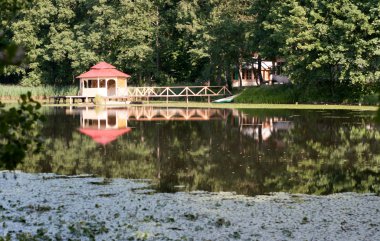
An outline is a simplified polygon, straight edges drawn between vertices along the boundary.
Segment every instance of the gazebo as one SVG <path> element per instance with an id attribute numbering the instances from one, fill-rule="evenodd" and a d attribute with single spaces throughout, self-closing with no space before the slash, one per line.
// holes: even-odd
<path id="1" fill-rule="evenodd" d="M 90 68 L 90 70 L 76 77 L 80 79 L 80 86 L 79 95 L 87 97 L 94 97 L 98 95 L 106 97 L 115 96 L 123 96 L 127 95 L 127 79 L 131 76 L 122 72 L 118 70 L 112 65 L 105 62 L 99 62 L 99 63 Z"/>

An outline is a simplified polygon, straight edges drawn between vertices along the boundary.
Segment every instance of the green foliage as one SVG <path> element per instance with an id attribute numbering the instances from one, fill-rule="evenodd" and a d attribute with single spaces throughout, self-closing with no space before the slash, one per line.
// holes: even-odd
<path id="1" fill-rule="evenodd" d="M 3 32 L 0 32 L 0 74 L 3 74 L 6 66 L 18 64 L 20 64 L 21 61 L 24 53 L 22 49 L 14 43 L 5 38 Z"/>
<path id="2" fill-rule="evenodd" d="M 85 71 L 92 65 L 101 60 L 110 62 L 122 70 L 128 72 L 132 72 L 138 76 L 151 72 L 149 66 L 152 61 L 153 22 L 155 22 L 154 6 L 152 1 L 143 0 L 135 1 L 93 1 L 89 2 L 66 0 L 55 1 L 49 0 L 42 0 L 25 6 L 21 9 L 7 26 L 8 31 L 12 33 L 12 39 L 16 44 L 25 48 L 28 65 L 23 68 L 9 68 L 6 73 L 19 73 L 22 77 L 21 84 L 28 86 L 35 86 L 43 84 L 69 84 L 74 82 L 76 76 Z"/>
<path id="3" fill-rule="evenodd" d="M 4 73 L 6 67 L 10 65 L 16 65 L 20 64 L 23 59 L 24 55 L 23 48 L 14 43 L 11 39 L 11 34 L 9 30 L 9 26 L 15 19 L 16 12 L 23 8 L 32 1 L 30 0 L 2 0 L 0 3 L 1 14 L 0 17 L 0 74 Z"/>
<path id="4" fill-rule="evenodd" d="M 309 92 L 299 97 L 300 101 L 335 102 L 365 101 L 363 96 L 374 95 L 373 91 L 366 91 L 369 85 L 378 85 L 380 76 L 380 19 L 380 7 L 378 1 L 317 0 L 295 1 L 242 0 L 184 1 L 168 0 L 152 1 L 148 0 L 100 1 L 48 0 L 13 1 L 7 0 L 2 5 L 0 43 L 1 63 L 19 64 L 24 49 L 26 53 L 26 63 L 18 67 L 12 66 L 0 66 L 0 70 L 4 72 L 0 80 L 9 83 L 19 83 L 25 86 L 62 85 L 75 84 L 75 77 L 100 60 L 108 61 L 123 71 L 133 74 L 130 83 L 141 85 L 163 85 L 183 83 L 198 83 L 207 82 L 220 85 L 231 85 L 231 79 L 234 69 L 253 62 L 252 53 L 257 53 L 262 59 L 273 60 L 279 57 L 286 59 L 282 70 L 294 83 L 299 84 Z"/>
<path id="5" fill-rule="evenodd" d="M 360 100 L 360 103 L 364 105 L 380 105 L 380 95 L 375 93 L 376 94 L 370 94 L 362 96 Z"/>
<path id="6" fill-rule="evenodd" d="M 377 114 L 375 118 L 378 124 L 379 122 L 380 124 L 380 106 L 377 112 Z M 380 103 L 380 95 L 378 95 L 378 100 Z"/>
<path id="7" fill-rule="evenodd" d="M 341 83 L 336 85 L 336 88 L 332 89 L 328 81 L 319 81 L 315 80 L 304 84 L 288 85 L 282 85 L 264 86 L 247 88 L 237 97 L 233 100 L 237 103 L 249 103 L 262 104 L 266 103 L 275 104 L 306 103 L 326 103 L 333 104 L 331 103 L 357 104 L 359 103 L 363 105 L 378 105 L 379 103 L 378 95 L 373 89 L 367 88 L 363 89 L 360 84 Z"/>
<path id="8" fill-rule="evenodd" d="M 298 101 L 298 95 L 295 86 L 291 85 L 275 85 L 273 86 L 266 86 L 254 87 L 248 88 L 242 92 L 239 96 L 234 99 L 235 102 L 240 103 L 258 103 L 283 104 L 287 104 L 294 103 Z"/>
<path id="9" fill-rule="evenodd" d="M 277 48 L 276 56 L 284 56 L 287 62 L 286 66 L 289 74 L 293 81 L 300 83 L 312 80 L 328 81 L 333 89 L 336 84 L 349 81 L 349 84 L 378 82 L 380 77 L 379 46 L 380 41 L 379 22 L 380 9 L 378 1 L 351 1 L 341 0 L 337 1 L 317 0 L 298 1 L 294 0 L 287 1 L 276 1 L 267 8 L 269 15 L 261 17 L 265 19 L 260 26 L 272 41 L 275 40 Z M 273 55 L 273 50 L 268 50 L 265 45 L 262 49 L 263 54 L 268 56 Z"/>
<path id="10" fill-rule="evenodd" d="M 0 142 L 1 146 L 0 151 L 0 169 L 4 169 L 13 170 L 18 164 L 22 162 L 28 151 L 37 152 L 40 150 L 42 143 L 39 133 L 39 124 L 44 118 L 38 112 L 41 106 L 38 102 L 34 101 L 31 97 L 31 93 L 29 92 L 25 95 L 21 95 L 20 107 L 16 108 L 11 108 L 8 110 L 5 109 L 3 104 L 0 103 Z"/>

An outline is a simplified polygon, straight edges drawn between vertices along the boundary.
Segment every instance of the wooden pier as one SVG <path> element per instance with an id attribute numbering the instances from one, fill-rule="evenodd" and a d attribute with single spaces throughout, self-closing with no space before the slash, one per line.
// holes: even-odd
<path id="1" fill-rule="evenodd" d="M 49 97 L 49 104 L 52 100 L 54 104 L 59 104 L 62 99 L 63 104 L 64 103 L 67 103 L 67 100 L 69 100 L 69 104 L 73 104 L 77 102 L 77 104 L 79 100 L 80 101 L 83 103 L 87 103 L 91 102 L 94 103 L 94 101 L 95 97 L 81 96 L 53 96 Z"/>
<path id="2" fill-rule="evenodd" d="M 174 87 L 128 87 L 126 95 L 116 96 L 105 96 L 97 97 L 103 99 L 104 103 L 116 101 L 119 102 L 124 102 L 140 100 L 146 99 L 148 101 L 154 98 L 165 98 L 167 103 L 170 98 L 185 98 L 186 102 L 188 102 L 190 97 L 207 97 L 208 102 L 210 102 L 212 97 L 224 97 L 232 95 L 226 86 L 176 86 Z M 59 104 L 61 101 L 66 104 L 68 99 L 69 104 L 79 103 L 79 101 L 86 103 L 95 102 L 95 96 L 53 96 L 49 98 L 49 102 L 54 101 L 54 104 Z"/>

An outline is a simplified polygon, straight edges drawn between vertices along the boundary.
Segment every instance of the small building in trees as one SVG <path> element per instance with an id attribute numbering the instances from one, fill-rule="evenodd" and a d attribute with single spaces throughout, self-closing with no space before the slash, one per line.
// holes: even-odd
<path id="1" fill-rule="evenodd" d="M 128 86 L 127 81 L 131 76 L 118 70 L 113 66 L 105 62 L 99 62 L 99 63 L 91 67 L 90 70 L 76 77 L 80 79 L 80 86 L 79 95 L 89 97 L 102 96 L 106 97 L 115 96 L 126 96 L 128 92 L 127 91 Z"/>
<path id="2" fill-rule="evenodd" d="M 240 66 L 236 66 L 232 78 L 232 83 L 233 87 L 240 87 L 240 81 L 242 86 L 253 86 L 260 85 L 260 79 L 259 74 L 261 74 L 262 80 L 262 84 L 274 84 L 278 83 L 282 84 L 285 83 L 289 83 L 289 79 L 282 74 L 281 68 L 285 61 L 281 58 L 277 58 L 273 61 L 267 60 L 263 60 L 259 59 L 257 54 L 253 54 L 251 61 L 243 62 Z"/>

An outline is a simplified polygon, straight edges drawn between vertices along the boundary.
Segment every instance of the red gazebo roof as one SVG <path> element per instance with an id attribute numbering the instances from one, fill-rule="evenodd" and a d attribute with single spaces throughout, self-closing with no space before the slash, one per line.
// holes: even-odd
<path id="1" fill-rule="evenodd" d="M 120 71 L 116 69 L 116 67 L 112 65 L 105 62 L 99 62 L 99 63 L 90 68 L 90 70 L 76 77 L 77 78 L 88 78 L 107 77 L 124 77 L 126 78 L 131 77 L 131 76 Z"/>
<path id="2" fill-rule="evenodd" d="M 104 129 L 102 130 L 96 129 L 80 128 L 79 131 L 84 134 L 90 137 L 96 142 L 100 144 L 105 145 L 117 139 L 118 137 L 123 135 L 131 131 L 131 128 L 115 129 Z"/>

